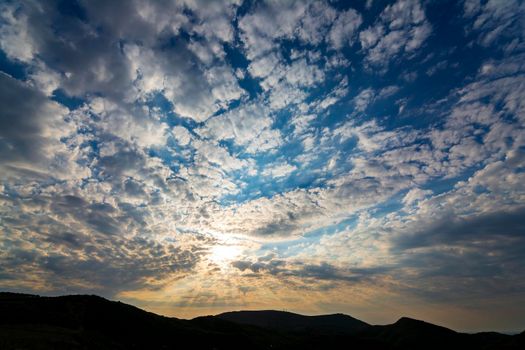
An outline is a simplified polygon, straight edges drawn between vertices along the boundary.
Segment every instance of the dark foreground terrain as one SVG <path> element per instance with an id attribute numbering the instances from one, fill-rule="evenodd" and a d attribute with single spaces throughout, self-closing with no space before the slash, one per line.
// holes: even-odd
<path id="1" fill-rule="evenodd" d="M 462 334 L 445 328 L 409 318 L 402 318 L 392 325 L 373 326 L 349 316 L 340 314 L 317 316 L 308 316 L 276 311 L 249 311 L 233 312 L 187 320 L 159 316 L 120 302 L 114 302 L 95 296 L 84 296 L 42 297 L 24 294 L 0 293 L 0 349 L 243 349 L 525 349 L 525 332 L 514 336 L 495 333 Z"/>

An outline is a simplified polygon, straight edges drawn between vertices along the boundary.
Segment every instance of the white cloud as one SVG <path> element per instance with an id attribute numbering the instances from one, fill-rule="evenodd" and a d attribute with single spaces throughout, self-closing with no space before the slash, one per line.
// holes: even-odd
<path id="1" fill-rule="evenodd" d="M 273 110 L 278 110 L 288 106 L 291 104 L 297 104 L 301 103 L 305 100 L 308 95 L 305 91 L 300 88 L 287 83 L 281 83 L 276 86 L 270 89 L 270 94 L 269 98 L 270 106 Z"/>
<path id="2" fill-rule="evenodd" d="M 130 107 L 126 109 L 106 99 L 100 98 L 95 98 L 90 104 L 90 108 L 95 114 L 101 118 L 98 127 L 108 133 L 111 133 L 131 143 L 135 143 L 141 147 L 148 147 L 165 145 L 168 137 L 168 125 L 150 117 L 149 113 Z"/>
<path id="3" fill-rule="evenodd" d="M 281 60 L 276 53 L 270 53 L 260 57 L 252 61 L 249 66 L 248 70 L 253 77 L 260 78 L 265 78 L 270 75 L 275 68 Z"/>
<path id="4" fill-rule="evenodd" d="M 22 11 L 17 11 L 17 6 L 6 3 L 0 4 L 0 47 L 6 54 L 9 58 L 19 60 L 23 62 L 30 62 L 34 57 L 36 49 L 32 37 L 28 32 L 28 16 Z"/>
<path id="5" fill-rule="evenodd" d="M 224 66 L 215 66 L 204 73 L 210 85 L 212 94 L 215 98 L 216 103 L 222 108 L 225 108 L 230 101 L 237 100 L 244 94 L 244 90 L 239 87 L 237 80 L 232 71 L 231 68 Z"/>
<path id="6" fill-rule="evenodd" d="M 354 98 L 354 102 L 357 111 L 361 112 L 365 111 L 368 106 L 373 99 L 375 95 L 375 93 L 373 89 L 369 88 L 364 90 L 363 90 Z"/>
<path id="7" fill-rule="evenodd" d="M 387 98 L 393 95 L 399 91 L 399 87 L 391 85 L 383 88 L 376 92 L 373 88 L 367 88 L 361 91 L 360 91 L 358 95 L 354 97 L 353 101 L 354 101 L 356 111 L 360 112 L 364 112 L 374 101 Z"/>
<path id="8" fill-rule="evenodd" d="M 312 114 L 302 115 L 304 114 L 298 114 L 300 115 L 296 115 L 292 118 L 290 123 L 294 126 L 294 135 L 301 135 L 305 133 L 306 131 L 310 129 L 310 123 L 314 120 L 316 119 L 316 115 Z"/>
<path id="9" fill-rule="evenodd" d="M 250 161 L 239 159 L 231 155 L 226 148 L 214 144 L 209 142 L 195 141 L 194 143 L 197 153 L 197 157 L 194 161 L 199 165 L 204 159 L 210 163 L 218 166 L 220 170 L 227 172 L 241 169 L 250 165 L 253 166 Z"/>
<path id="10" fill-rule="evenodd" d="M 316 65 L 308 64 L 305 59 L 301 59 L 294 62 L 288 67 L 286 68 L 286 72 L 285 77 L 288 83 L 294 86 L 302 86 L 307 87 L 312 86 L 324 80 L 324 72 L 317 67 Z"/>
<path id="11" fill-rule="evenodd" d="M 327 38 L 329 42 L 334 49 L 340 49 L 346 45 L 352 45 L 354 41 L 354 38 L 358 28 L 359 28 L 363 21 L 361 16 L 356 10 L 350 9 L 340 13 L 337 18 L 333 24 L 329 34 Z"/>
<path id="12" fill-rule="evenodd" d="M 39 63 L 34 67 L 29 79 L 32 84 L 38 89 L 48 96 L 51 96 L 54 91 L 60 87 L 62 77 L 61 75 L 45 66 L 43 63 Z"/>
<path id="13" fill-rule="evenodd" d="M 402 54 L 410 54 L 419 48 L 431 33 L 432 28 L 426 19 L 423 8 L 418 0 L 398 0 L 397 2 L 386 7 L 380 15 L 380 19 L 374 24 L 360 33 L 360 40 L 362 48 L 367 52 L 366 60 L 372 65 L 385 67 L 394 58 Z"/>
<path id="14" fill-rule="evenodd" d="M 207 1 L 193 0 L 184 1 L 184 4 L 189 7 L 197 18 L 197 22 L 190 29 L 195 32 L 210 39 L 217 39 L 222 42 L 232 42 L 234 38 L 234 31 L 232 24 L 237 8 L 241 5 L 242 1 L 238 0 L 231 0 L 211 3 Z"/>
<path id="15" fill-rule="evenodd" d="M 271 129 L 273 121 L 269 114 L 269 109 L 263 105 L 255 102 L 254 104 L 244 105 L 213 118 L 207 121 L 203 127 L 197 130 L 197 133 L 203 137 L 216 140 L 233 140 L 237 145 L 244 146 L 248 153 L 253 153 L 265 151 L 278 147 L 281 143 L 281 136 L 279 130 Z"/>
<path id="16" fill-rule="evenodd" d="M 269 93 L 269 98 L 270 106 L 273 110 L 283 108 L 291 104 L 300 104 L 308 97 L 308 88 L 314 87 L 323 82 L 325 78 L 325 74 L 317 65 L 309 63 L 305 58 L 300 58 L 287 65 L 283 59 L 274 54 L 270 54 L 250 63 L 249 70 L 252 76 L 264 78 L 260 84 L 263 90 Z"/>
<path id="17" fill-rule="evenodd" d="M 275 150 L 283 144 L 283 138 L 280 130 L 276 129 L 272 129 L 266 128 L 252 141 L 248 145 L 246 148 L 246 152 L 251 154 L 262 152 L 271 151 Z"/>
<path id="18" fill-rule="evenodd" d="M 306 3 L 299 1 L 282 2 L 280 1 L 269 1 L 264 3 L 262 2 L 255 5 L 253 12 L 246 15 L 239 20 L 239 27 L 241 31 L 241 38 L 245 46 L 246 52 L 248 59 L 252 60 L 274 49 L 274 40 L 293 37 L 301 18 L 303 18 L 306 10 Z"/>
<path id="19" fill-rule="evenodd" d="M 361 46 L 364 49 L 368 49 L 371 47 L 375 46 L 380 39 L 383 35 L 385 30 L 383 25 L 379 24 L 379 25 L 372 26 L 360 32 L 359 35 Z"/>
<path id="20" fill-rule="evenodd" d="M 310 3 L 303 18 L 301 19 L 300 24 L 297 29 L 297 36 L 304 42 L 313 45 L 317 45 L 323 41 L 326 36 L 330 26 L 334 21 L 337 15 L 336 10 L 326 3 L 321 1 L 318 1 Z"/>
<path id="21" fill-rule="evenodd" d="M 217 59 L 224 60 L 225 53 L 222 46 L 219 42 L 210 42 L 212 43 L 204 42 L 200 42 L 192 39 L 188 45 L 188 49 L 197 56 L 202 63 L 206 66 L 210 66 Z"/>
<path id="22" fill-rule="evenodd" d="M 287 177 L 288 176 L 297 169 L 297 167 L 286 162 L 280 162 L 282 163 L 269 164 L 269 166 L 265 168 L 262 172 L 262 175 L 265 176 L 275 178 Z"/>
<path id="23" fill-rule="evenodd" d="M 525 46 L 525 25 L 523 22 L 522 17 L 525 10 L 525 5 L 521 1 L 513 0 L 491 0 L 487 1 L 482 4 L 478 1 L 471 1 L 469 0 L 464 2 L 464 13 L 465 17 L 473 19 L 473 23 L 467 27 L 469 31 L 474 31 L 478 33 L 479 37 L 479 43 L 484 46 L 488 46 L 496 42 L 500 41 L 505 51 L 510 52 L 517 52 Z"/>
<path id="24" fill-rule="evenodd" d="M 174 137 L 177 141 L 179 145 L 184 146 L 188 145 L 191 141 L 192 140 L 192 136 L 189 131 L 185 128 L 181 126 L 176 126 L 172 128 L 172 132 Z"/>
<path id="25" fill-rule="evenodd" d="M 240 19 L 239 26 L 242 32 L 241 36 L 247 52 L 248 59 L 253 60 L 273 50 L 275 41 L 296 38 L 309 45 L 317 45 L 324 39 L 335 49 L 339 49 L 346 45 L 352 45 L 356 31 L 363 21 L 361 16 L 354 8 L 339 12 L 328 3 L 319 1 L 267 1 L 255 5 L 253 11 Z"/>
<path id="26" fill-rule="evenodd" d="M 426 19 L 424 12 L 418 0 L 398 0 L 397 2 L 391 5 L 387 6 L 381 14 L 382 20 L 388 23 L 390 30 L 396 30 L 401 29 L 409 25 L 418 25 L 423 23 Z"/>
<path id="27" fill-rule="evenodd" d="M 225 108 L 229 102 L 240 98 L 244 92 L 239 86 L 231 68 L 224 66 L 216 66 L 202 71 L 192 66 L 183 53 L 172 52 L 171 55 L 158 55 L 152 50 L 133 45 L 126 45 L 124 49 L 130 62 L 130 70 L 138 90 L 139 98 L 147 98 L 148 93 L 161 92 L 172 102 L 175 112 L 183 116 L 199 121 L 204 121 L 220 108 Z"/>
<path id="28" fill-rule="evenodd" d="M 415 203 L 420 201 L 433 193 L 431 190 L 423 190 L 419 188 L 411 188 L 403 198 L 402 201 L 405 205 L 411 205 Z"/>

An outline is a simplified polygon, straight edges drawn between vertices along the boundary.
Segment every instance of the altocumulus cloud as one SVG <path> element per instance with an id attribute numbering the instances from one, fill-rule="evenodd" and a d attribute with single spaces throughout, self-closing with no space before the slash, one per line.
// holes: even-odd
<path id="1" fill-rule="evenodd" d="M 414 315 L 460 328 L 516 329 L 524 325 L 525 229 L 521 219 L 525 209 L 525 6 L 518 0 L 430 1 L 408 0 L 347 2 L 325 1 L 66 1 L 5 1 L 0 6 L 0 288 L 52 294 L 90 292 L 131 300 L 140 305 L 157 305 L 157 311 L 185 317 L 238 307 L 285 308 L 306 312 L 344 311 L 373 322 L 392 321 L 403 307 Z M 464 324 L 454 324 L 455 315 L 461 315 Z"/>

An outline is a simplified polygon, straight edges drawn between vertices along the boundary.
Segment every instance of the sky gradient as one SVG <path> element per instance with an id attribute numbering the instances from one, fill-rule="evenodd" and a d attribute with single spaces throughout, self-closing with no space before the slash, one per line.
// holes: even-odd
<path id="1" fill-rule="evenodd" d="M 241 309 L 282 309 L 309 314 L 343 312 L 371 323 L 388 323 L 406 315 L 465 331 L 483 330 L 522 331 L 525 327 L 525 3 L 519 0 L 275 1 L 27 1 L 1 1 L 0 11 L 0 289 L 49 295 L 91 293 L 125 301 L 164 315 L 187 317 Z"/>

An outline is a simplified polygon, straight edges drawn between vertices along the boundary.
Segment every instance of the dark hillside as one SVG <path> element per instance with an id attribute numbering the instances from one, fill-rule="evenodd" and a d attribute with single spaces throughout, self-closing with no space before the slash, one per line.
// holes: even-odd
<path id="1" fill-rule="evenodd" d="M 341 314 L 337 314 L 314 316 L 305 316 L 293 313 L 280 311 L 266 310 L 264 311 L 245 311 L 229 312 L 218 315 L 216 317 L 236 323 L 245 324 L 285 331 L 299 332 L 306 331 L 312 332 L 353 334 L 370 326 L 364 322 L 347 315 Z"/>
<path id="2" fill-rule="evenodd" d="M 449 329 L 413 319 L 403 318 L 391 325 L 373 326 L 344 314 L 309 316 L 277 311 L 247 311 L 233 312 L 187 320 L 160 316 L 120 302 L 113 302 L 97 296 L 81 295 L 54 297 L 43 297 L 24 294 L 0 293 L 0 349 L 176 349 L 307 349 L 372 349 L 376 350 L 399 349 L 524 349 L 525 332 L 514 336 L 490 332 L 474 334 L 462 334 Z"/>

